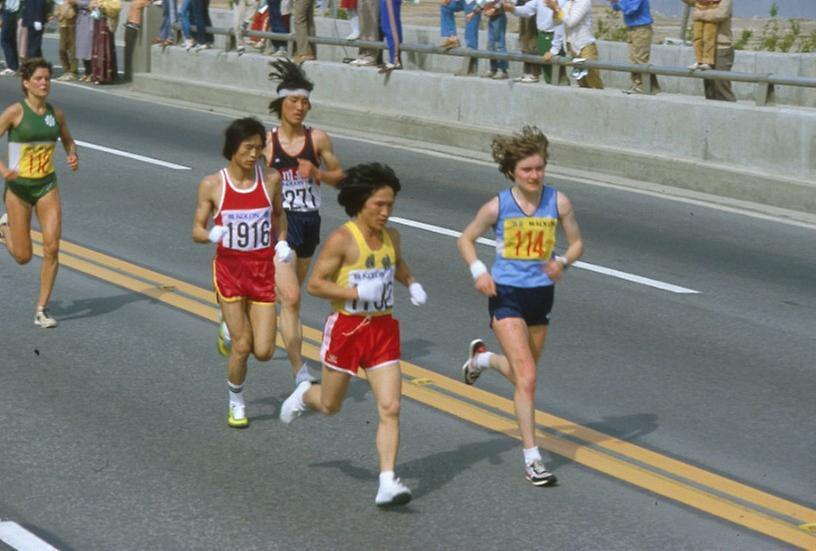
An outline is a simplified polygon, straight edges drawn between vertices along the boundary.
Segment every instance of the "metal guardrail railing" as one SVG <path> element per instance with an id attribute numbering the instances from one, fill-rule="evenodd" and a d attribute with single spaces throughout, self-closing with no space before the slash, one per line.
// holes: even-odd
<path id="1" fill-rule="evenodd" d="M 704 71 L 692 71 L 684 67 L 605 62 L 599 61 L 576 61 L 570 57 L 554 56 L 549 63 L 543 60 L 543 56 L 518 53 L 504 53 L 464 48 L 444 49 L 438 46 L 406 43 L 401 43 L 399 47 L 401 51 L 431 55 L 441 55 L 462 57 L 466 67 L 471 58 L 503 60 L 553 66 L 552 86 L 563 85 L 561 77 L 566 68 L 595 68 L 601 70 L 643 74 L 642 87 L 647 94 L 653 94 L 650 75 L 711 80 L 725 80 L 755 84 L 754 99 L 756 106 L 775 105 L 775 86 L 787 86 L 816 88 L 816 78 L 780 75 L 769 73 L 752 73 L 710 70 Z M 330 37 L 310 36 L 309 41 L 315 44 L 384 50 L 388 48 L 386 43 L 381 41 L 351 40 Z M 292 53 L 295 39 L 293 33 L 278 33 L 242 30 L 240 35 L 255 38 L 261 38 L 287 42 L 287 50 Z M 234 36 L 234 29 L 225 27 L 207 27 L 208 32 L 220 35 Z"/>

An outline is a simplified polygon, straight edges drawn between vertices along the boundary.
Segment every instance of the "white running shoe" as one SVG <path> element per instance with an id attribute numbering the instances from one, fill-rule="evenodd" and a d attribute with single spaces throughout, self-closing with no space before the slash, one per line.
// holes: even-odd
<path id="1" fill-rule="evenodd" d="M 308 381 L 303 381 L 298 385 L 294 391 L 282 404 L 280 414 L 280 420 L 285 424 L 289 424 L 306 410 L 306 406 L 303 400 L 303 396 L 308 389 L 313 385 Z"/>
<path id="2" fill-rule="evenodd" d="M 548 470 L 541 459 L 537 459 L 532 462 L 525 465 L 525 471 L 526 477 L 534 486 L 550 486 L 556 484 L 557 480 L 556 476 L 549 471 Z"/>
<path id="3" fill-rule="evenodd" d="M 57 326 L 57 320 L 50 316 L 48 310 L 45 308 L 37 310 L 35 315 L 34 324 L 42 328 L 52 328 Z"/>
<path id="4" fill-rule="evenodd" d="M 404 505 L 410 502 L 412 498 L 411 490 L 402 483 L 399 478 L 394 477 L 389 481 L 380 483 L 379 489 L 375 499 L 376 506 L 381 507 L 387 507 Z"/>
<path id="5" fill-rule="evenodd" d="M 480 339 L 475 339 L 471 341 L 468 349 L 469 355 L 467 361 L 462 365 L 463 378 L 464 382 L 469 385 L 473 385 L 480 375 L 483 369 L 476 365 L 475 358 L 477 354 L 489 351 L 488 350 L 486 344 Z"/>

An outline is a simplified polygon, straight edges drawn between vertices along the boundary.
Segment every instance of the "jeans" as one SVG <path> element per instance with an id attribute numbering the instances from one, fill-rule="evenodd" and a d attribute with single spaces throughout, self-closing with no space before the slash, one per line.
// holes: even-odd
<path id="1" fill-rule="evenodd" d="M 200 45 L 207 44 L 211 44 L 215 41 L 212 34 L 205 31 L 206 27 L 211 27 L 212 24 L 209 13 L 209 0 L 192 0 L 192 19 L 193 23 L 196 27 L 195 38 L 196 42 Z"/>
<path id="2" fill-rule="evenodd" d="M 2 28 L 0 31 L 0 38 L 7 68 L 16 71 L 19 69 L 19 56 L 17 44 L 17 25 L 19 12 L 13 12 L 2 10 Z"/>
<path id="3" fill-rule="evenodd" d="M 164 0 L 162 4 L 163 16 L 159 36 L 160 40 L 166 40 L 170 39 L 174 32 L 173 27 L 176 21 L 177 15 L 177 9 L 176 0 Z"/>
<path id="4" fill-rule="evenodd" d="M 465 0 L 451 0 L 446 4 L 440 6 L 440 33 L 442 37 L 449 37 L 456 36 L 456 26 L 454 14 L 459 11 L 464 11 L 465 15 L 470 14 L 476 6 L 476 2 L 467 3 Z M 481 13 L 474 13 L 473 18 L 465 23 L 465 42 L 467 47 L 473 49 L 478 49 L 478 35 Z"/>
<path id="5" fill-rule="evenodd" d="M 281 13 L 281 0 L 267 0 L 268 12 L 268 18 L 270 31 L 276 33 L 288 33 L 289 29 Z M 277 49 L 286 49 L 287 45 L 286 41 L 272 41 L 273 47 Z"/>
<path id="6" fill-rule="evenodd" d="M 192 0 L 183 0 L 180 16 L 181 24 L 181 31 L 185 40 L 192 38 L 191 26 L 192 10 Z"/>
<path id="7" fill-rule="evenodd" d="M 507 22 L 507 16 L 503 13 L 490 17 L 488 21 L 488 27 L 487 50 L 502 53 L 506 53 L 506 43 L 505 39 Z M 494 72 L 499 70 L 505 72 L 508 70 L 509 62 L 506 60 L 500 60 L 490 59 L 490 70 Z"/>

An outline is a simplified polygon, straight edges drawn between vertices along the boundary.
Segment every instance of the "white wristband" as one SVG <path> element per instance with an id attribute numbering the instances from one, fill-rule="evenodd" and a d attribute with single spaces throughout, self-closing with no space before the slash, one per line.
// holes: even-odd
<path id="1" fill-rule="evenodd" d="M 476 260 L 470 264 L 470 269 L 472 277 L 475 281 L 482 275 L 488 272 L 487 268 L 483 262 L 479 260 Z"/>
<path id="2" fill-rule="evenodd" d="M 569 264 L 566 257 L 565 256 L 555 255 L 554 260 L 561 263 L 562 265 L 562 270 L 566 271 L 569 267 Z"/>

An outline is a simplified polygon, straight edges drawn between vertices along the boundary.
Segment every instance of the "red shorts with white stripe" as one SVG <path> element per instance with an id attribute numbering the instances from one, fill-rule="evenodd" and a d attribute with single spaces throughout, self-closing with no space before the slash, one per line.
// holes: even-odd
<path id="1" fill-rule="evenodd" d="M 356 315 L 348 315 L 335 312 L 328 317 L 324 329 L 321 351 L 321 360 L 328 368 L 356 375 L 359 367 L 366 369 L 373 369 L 400 362 L 400 345 L 399 322 L 390 315 L 369 317 Z"/>
<path id="2" fill-rule="evenodd" d="M 238 256 L 218 255 L 213 259 L 213 274 L 214 288 L 221 301 L 228 302 L 233 302 L 245 299 L 257 303 L 274 303 L 276 299 L 275 288 L 275 267 L 272 259 L 242 258 Z"/>

